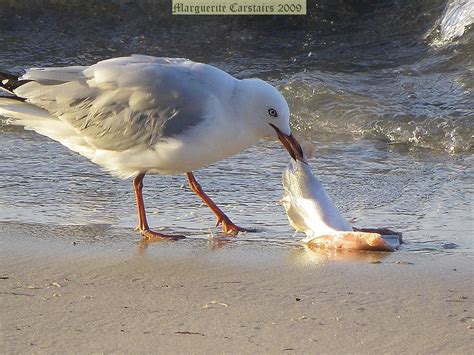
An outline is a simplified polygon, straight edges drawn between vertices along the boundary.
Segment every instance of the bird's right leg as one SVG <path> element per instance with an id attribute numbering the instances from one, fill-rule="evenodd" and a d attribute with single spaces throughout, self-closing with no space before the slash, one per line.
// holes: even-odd
<path id="1" fill-rule="evenodd" d="M 217 218 L 216 227 L 222 223 L 223 233 L 224 235 L 235 236 L 240 232 L 245 232 L 250 231 L 244 228 L 238 226 L 234 224 L 226 214 L 215 204 L 203 190 L 201 186 L 197 181 L 194 176 L 193 172 L 186 172 L 187 176 L 189 185 L 193 192 L 195 192 L 209 208 L 213 211 Z"/>
<path id="2" fill-rule="evenodd" d="M 139 222 L 136 229 L 140 232 L 143 237 L 149 239 L 159 239 L 176 240 L 186 238 L 181 235 L 169 235 L 152 231 L 150 229 L 148 225 L 146 215 L 144 203 L 142 193 L 143 183 L 143 179 L 146 173 L 141 173 L 135 177 L 133 181 L 133 186 L 137 204 L 138 218 Z"/>

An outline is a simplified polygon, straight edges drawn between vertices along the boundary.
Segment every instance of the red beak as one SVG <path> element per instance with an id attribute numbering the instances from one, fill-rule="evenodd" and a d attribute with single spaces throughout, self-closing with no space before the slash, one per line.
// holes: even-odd
<path id="1" fill-rule="evenodd" d="M 296 160 L 304 161 L 303 151 L 300 145 L 297 141 L 292 134 L 288 135 L 285 134 L 280 131 L 275 125 L 271 124 L 270 124 L 275 130 L 277 134 L 280 141 L 293 159 Z"/>

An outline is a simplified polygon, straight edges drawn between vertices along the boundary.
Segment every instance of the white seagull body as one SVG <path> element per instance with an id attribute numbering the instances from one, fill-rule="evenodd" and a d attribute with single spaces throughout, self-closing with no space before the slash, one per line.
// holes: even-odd
<path id="1" fill-rule="evenodd" d="M 33 81 L 20 86 L 14 93 L 28 99 L 25 103 L 1 106 L 0 114 L 17 118 L 13 123 L 23 125 L 57 141 L 117 175 L 124 177 L 134 176 L 143 171 L 154 171 L 166 174 L 185 173 L 216 162 L 256 143 L 260 138 L 259 132 L 253 129 L 246 113 L 246 85 L 255 85 L 256 81 L 241 81 L 212 66 L 183 59 L 161 58 L 136 55 L 130 57 L 105 60 L 89 67 L 45 68 L 29 69 L 20 79 Z"/>
<path id="2" fill-rule="evenodd" d="M 213 209 L 224 228 L 236 232 L 241 229 L 234 225 L 202 191 L 192 175 L 192 171 L 232 155 L 254 144 L 264 136 L 277 136 L 295 159 L 302 159 L 301 149 L 291 134 L 288 105 L 282 96 L 274 87 L 259 79 L 249 79 L 239 80 L 219 69 L 212 66 L 184 59 L 162 58 L 140 55 L 133 55 L 128 57 L 109 59 L 90 66 L 77 66 L 57 68 L 30 68 L 19 79 L 10 74 L 0 73 L 0 88 L 7 92 L 7 97 L 0 96 L 0 115 L 11 118 L 12 124 L 22 125 L 59 142 L 121 178 L 133 177 L 139 212 L 139 228 L 145 236 L 151 236 L 145 217 L 144 206 L 140 207 L 142 179 L 147 172 L 171 174 L 187 173 L 192 189 Z"/>

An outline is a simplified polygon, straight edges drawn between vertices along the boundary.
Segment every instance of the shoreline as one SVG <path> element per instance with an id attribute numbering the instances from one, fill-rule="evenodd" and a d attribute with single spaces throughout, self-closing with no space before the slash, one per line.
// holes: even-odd
<path id="1" fill-rule="evenodd" d="M 246 353 L 265 352 L 384 353 L 419 352 L 468 353 L 474 332 L 472 262 L 471 256 L 406 252 L 382 253 L 321 253 L 300 247 L 283 245 L 263 246 L 258 243 L 212 243 L 197 239 L 173 243 L 156 243 L 140 249 L 140 243 L 121 241 L 100 246 L 84 243 L 74 245 L 69 242 L 16 234 L 11 231 L 2 231 L 0 241 L 1 251 L 2 335 L 5 353 L 46 352 L 143 352 Z"/>

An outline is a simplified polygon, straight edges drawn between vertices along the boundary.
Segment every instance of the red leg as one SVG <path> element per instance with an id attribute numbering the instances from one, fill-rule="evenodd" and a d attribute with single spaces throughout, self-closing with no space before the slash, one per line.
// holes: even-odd
<path id="1" fill-rule="evenodd" d="M 235 235 L 239 232 L 243 231 L 247 231 L 246 229 L 239 227 L 232 222 L 224 213 L 210 198 L 202 189 L 200 185 L 196 180 L 192 172 L 187 172 L 187 176 L 190 188 L 198 195 L 209 208 L 213 211 L 217 218 L 216 226 L 222 224 L 223 233 L 226 235 Z"/>
<path id="2" fill-rule="evenodd" d="M 143 179 L 146 173 L 141 173 L 135 177 L 133 181 L 133 186 L 137 204 L 138 218 L 139 222 L 136 230 L 140 231 L 141 235 L 146 238 L 151 239 L 163 239 L 176 240 L 181 239 L 185 237 L 181 235 L 169 235 L 151 231 L 149 227 L 147 222 L 145 208 L 142 193 L 143 183 Z"/>

